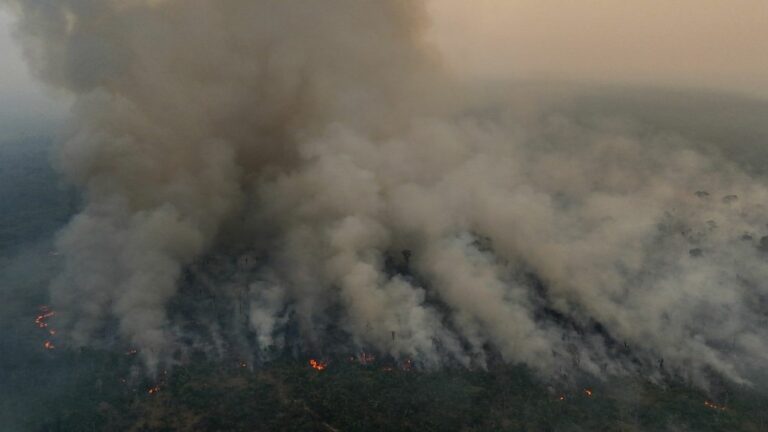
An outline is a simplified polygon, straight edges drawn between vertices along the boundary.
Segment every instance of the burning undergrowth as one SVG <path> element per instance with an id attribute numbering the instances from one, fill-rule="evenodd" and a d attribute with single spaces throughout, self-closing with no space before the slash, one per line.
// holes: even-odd
<path id="1" fill-rule="evenodd" d="M 39 306 L 39 314 L 36 316 L 34 321 L 36 326 L 47 333 L 47 338 L 43 342 L 43 347 L 48 350 L 52 350 L 55 349 L 55 345 L 51 338 L 57 334 L 56 329 L 50 327 L 48 320 L 55 316 L 55 311 L 51 310 L 49 306 Z"/>
<path id="2" fill-rule="evenodd" d="M 427 373 L 399 368 L 380 358 L 361 364 L 362 353 L 351 358 L 307 359 L 281 358 L 252 371 L 233 362 L 212 362 L 202 359 L 180 366 L 156 381 L 120 378 L 138 363 L 136 358 L 106 357 L 98 360 L 91 351 L 78 357 L 91 365 L 91 379 L 83 383 L 80 410 L 73 410 L 68 398 L 54 405 L 38 420 L 43 425 L 34 430 L 56 427 L 75 430 L 90 426 L 98 430 L 204 430 L 218 427 L 230 430 L 285 430 L 296 426 L 316 430 L 341 430 L 374 427 L 378 430 L 459 430 L 471 425 L 481 430 L 511 429 L 554 430 L 572 428 L 576 425 L 585 430 L 618 430 L 619 425 L 633 427 L 639 430 L 760 430 L 760 422 L 765 420 L 764 399 L 746 391 L 727 393 L 716 399 L 680 383 L 671 383 L 664 388 L 628 379 L 571 387 L 543 385 L 530 370 L 520 366 L 501 366 L 492 371 L 473 371 L 444 369 Z"/>

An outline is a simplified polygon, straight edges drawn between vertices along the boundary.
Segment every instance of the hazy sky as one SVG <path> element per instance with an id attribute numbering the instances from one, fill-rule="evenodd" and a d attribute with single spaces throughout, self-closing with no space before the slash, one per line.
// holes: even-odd
<path id="1" fill-rule="evenodd" d="M 61 119 L 67 103 L 62 94 L 54 94 L 52 89 L 44 87 L 32 78 L 24 62 L 20 51 L 12 36 L 13 18 L 0 8 L 0 142 L 8 138 L 23 135 L 47 134 L 56 122 Z"/>
<path id="2" fill-rule="evenodd" d="M 433 21 L 432 38 L 443 52 L 449 65 L 461 75 L 487 78 L 570 79 L 597 81 L 616 81 L 708 87 L 768 96 L 768 0 L 635 0 L 631 1 L 597 0 L 429 0 Z M 11 100 L 16 105 L 22 98 L 39 104 L 46 100 L 30 77 L 10 36 L 12 18 L 0 10 L 0 99 L 6 107 Z"/>
<path id="3" fill-rule="evenodd" d="M 768 0 L 472 0 L 431 0 L 436 38 L 452 66 L 462 73 L 495 78 L 559 78 L 598 81 L 617 81 L 709 87 L 768 95 Z"/>
<path id="4" fill-rule="evenodd" d="M 23 62 L 19 51 L 11 37 L 12 17 L 6 12 L 0 9 L 0 60 L 0 96 L 4 102 L 13 95 L 17 95 L 32 88 L 32 81 Z"/>

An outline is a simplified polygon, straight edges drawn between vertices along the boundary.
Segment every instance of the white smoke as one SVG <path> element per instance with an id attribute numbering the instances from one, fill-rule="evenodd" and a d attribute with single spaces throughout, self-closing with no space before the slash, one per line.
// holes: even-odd
<path id="1" fill-rule="evenodd" d="M 441 73 L 433 52 L 420 41 L 425 16 L 418 2 L 393 0 L 130 1 L 60 0 L 54 2 L 16 1 L 21 36 L 37 75 L 76 94 L 78 119 L 60 152 L 61 169 L 87 193 L 87 205 L 60 235 L 59 247 L 66 256 L 66 267 L 51 292 L 77 343 L 96 341 L 114 319 L 123 338 L 140 349 L 151 369 L 169 358 L 178 341 L 167 310 L 182 284 L 183 271 L 218 251 L 238 247 L 257 257 L 240 274 L 213 290 L 241 290 L 249 295 L 248 320 L 258 349 L 283 345 L 294 336 L 309 348 L 323 346 L 329 328 L 341 329 L 351 347 L 369 347 L 398 358 L 413 358 L 428 367 L 449 363 L 483 367 L 494 352 L 507 362 L 523 362 L 545 373 L 575 366 L 597 375 L 650 370 L 662 357 L 667 371 L 701 381 L 712 371 L 742 383 L 768 359 L 765 322 L 764 246 L 766 184 L 725 159 L 673 134 L 644 131 L 613 121 L 591 124 L 497 100 L 484 105 Z M 618 354 L 617 344 L 629 347 L 633 355 Z"/>

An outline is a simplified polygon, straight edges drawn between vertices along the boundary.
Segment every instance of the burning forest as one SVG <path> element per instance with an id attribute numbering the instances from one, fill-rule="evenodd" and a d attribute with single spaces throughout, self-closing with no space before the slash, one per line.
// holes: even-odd
<path id="1" fill-rule="evenodd" d="M 426 369 L 445 367 L 484 368 L 503 363 L 524 363 L 546 376 L 645 374 L 655 380 L 671 374 L 706 386 L 712 372 L 736 383 L 748 384 L 768 355 L 765 330 L 754 324 L 765 318 L 761 266 L 767 213 L 760 203 L 768 194 L 767 183 L 680 138 L 639 134 L 627 128 L 584 127 L 567 118 L 554 119 L 544 111 L 522 124 L 513 101 L 492 113 L 455 95 L 462 90 L 435 62 L 423 37 L 425 6 L 387 0 L 368 5 L 340 0 L 319 7 L 299 2 L 236 2 L 227 7 L 200 2 L 63 3 L 42 7 L 34 2 L 14 1 L 31 64 L 48 83 L 72 93 L 78 101 L 70 135 L 59 145 L 58 162 L 66 177 L 84 190 L 85 205 L 58 236 L 57 251 L 64 266 L 49 288 L 59 315 L 45 308 L 36 322 L 44 329 L 54 317 L 69 346 L 127 346 L 143 360 L 148 374 L 179 364 L 199 350 L 220 357 L 239 355 L 256 365 L 283 351 L 371 352 Z M 98 60 L 105 70 L 91 74 L 77 69 L 83 55 Z M 202 29 L 185 20 L 204 10 L 214 18 Z M 227 39 L 195 43 L 200 34 L 228 34 Z M 263 21 L 267 9 L 272 19 L 291 27 L 277 31 Z M 376 35 L 351 45 L 347 34 Z M 149 26 L 157 37 L 149 39 L 133 30 Z M 91 38 L 110 48 L 89 52 Z M 215 69 L 198 60 L 217 57 Z"/>
<path id="2" fill-rule="evenodd" d="M 346 377 L 357 378 L 387 415 L 371 414 L 371 425 L 433 409 L 431 395 L 492 430 L 521 430 L 523 423 L 496 416 L 526 402 L 504 388 L 528 392 L 543 414 L 613 413 L 625 424 L 650 424 L 654 405 L 670 402 L 658 393 L 680 397 L 687 412 L 735 425 L 738 413 L 759 411 L 732 393 L 765 392 L 768 360 L 768 206 L 766 102 L 697 91 L 628 89 L 617 85 L 507 83 L 461 77 L 435 39 L 443 4 L 419 0 L 56 0 L 0 0 L 14 19 L 15 37 L 34 78 L 72 103 L 50 149 L 58 180 L 79 191 L 49 237 L 39 241 L 50 269 L 0 256 L 0 270 L 35 278 L 33 290 L 17 282 L 8 307 L 25 314 L 23 340 L 35 345 L 34 359 L 44 371 L 73 366 L 83 373 L 56 375 L 56 382 L 85 386 L 104 399 L 87 403 L 99 408 L 99 423 L 125 426 L 116 406 L 146 409 L 144 430 L 184 428 L 158 420 L 166 408 L 250 405 L 238 391 L 319 429 L 336 430 L 342 416 L 323 400 L 355 402 L 332 389 L 358 390 Z M 197 430 L 238 430 L 224 419 Z M 397 391 L 407 392 L 407 404 L 379 397 Z M 476 404 L 494 405 L 496 411 L 478 420 Z M 446 418 L 420 424 L 430 431 L 452 423 Z M 533 48 L 518 60 L 541 61 Z M 524 425 L 535 430 L 546 422 L 538 418 Z M 506 54 L 494 51 L 493 61 L 504 62 Z M 664 418 L 674 431 L 679 418 Z M 477 6 L 453 6 L 472 13 Z"/>

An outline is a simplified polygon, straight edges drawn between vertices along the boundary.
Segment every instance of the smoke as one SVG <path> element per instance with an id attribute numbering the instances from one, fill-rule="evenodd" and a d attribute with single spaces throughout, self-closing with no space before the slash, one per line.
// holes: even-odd
<path id="1" fill-rule="evenodd" d="M 233 307 L 229 321 L 244 317 L 254 353 L 289 347 L 322 351 L 341 338 L 345 347 L 374 350 L 400 359 L 411 358 L 428 368 L 452 363 L 481 368 L 494 361 L 522 362 L 547 374 L 575 368 L 597 375 L 643 372 L 657 378 L 669 373 L 704 382 L 712 372 L 743 384 L 768 358 L 766 319 L 766 183 L 726 158 L 684 137 L 613 118 L 583 120 L 528 102 L 519 103 L 503 96 L 487 97 L 457 85 L 441 71 L 436 53 L 423 42 L 426 12 L 416 1 L 186 0 L 142 1 L 59 0 L 10 2 L 20 16 L 18 32 L 37 76 L 76 95 L 76 120 L 58 152 L 60 169 L 86 192 L 87 205 L 58 236 L 65 268 L 51 286 L 52 299 L 74 344 L 104 343 L 115 329 L 124 342 L 139 349 L 151 370 L 168 361 L 189 341 L 188 324 L 221 321 L 198 306 L 193 317 L 178 311 L 199 299 L 192 294 L 190 279 Z M 221 344 L 217 325 L 210 324 L 211 344 Z"/>

